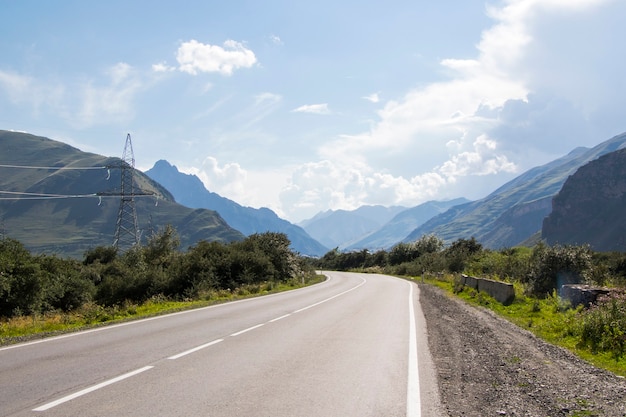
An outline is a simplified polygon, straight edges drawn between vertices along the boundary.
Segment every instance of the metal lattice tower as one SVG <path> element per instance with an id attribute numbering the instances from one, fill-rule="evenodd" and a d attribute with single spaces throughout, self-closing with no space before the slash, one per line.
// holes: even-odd
<path id="1" fill-rule="evenodd" d="M 113 246 L 119 249 L 125 250 L 139 243 L 138 224 L 135 204 L 134 179 L 134 170 L 135 162 L 131 139 L 131 135 L 128 133 L 121 162 L 121 168 L 120 205 L 116 225 L 115 238 Z"/>

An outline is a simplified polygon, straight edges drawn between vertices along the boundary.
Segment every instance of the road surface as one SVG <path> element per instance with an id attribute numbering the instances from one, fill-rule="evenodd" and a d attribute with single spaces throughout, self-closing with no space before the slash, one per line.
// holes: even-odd
<path id="1" fill-rule="evenodd" d="M 0 416 L 186 416 L 264 416 L 271 417 L 342 416 L 405 416 L 409 417 L 436 416 L 440 409 L 436 380 L 430 357 L 417 286 L 405 280 L 386 276 L 329 272 L 327 281 L 307 288 L 101 328 L 28 343 L 0 348 Z"/>

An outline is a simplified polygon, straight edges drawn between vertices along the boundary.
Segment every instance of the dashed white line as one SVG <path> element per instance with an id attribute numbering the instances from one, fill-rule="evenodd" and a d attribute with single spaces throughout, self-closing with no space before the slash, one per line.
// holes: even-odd
<path id="1" fill-rule="evenodd" d="M 282 316 L 275 318 L 271 320 L 268 321 L 271 323 L 272 323 L 288 317 L 291 316 L 291 313 L 287 314 L 286 314 Z"/>
<path id="2" fill-rule="evenodd" d="M 260 327 L 264 326 L 265 323 L 261 323 L 261 324 L 256 325 L 243 330 L 237 332 L 230 335 L 232 337 L 238 336 L 242 334 L 250 331 Z"/>
<path id="3" fill-rule="evenodd" d="M 175 360 L 187 355 L 195 352 L 210 346 L 214 345 L 223 341 L 225 339 L 218 339 L 213 341 L 196 347 L 180 353 L 172 356 L 168 357 L 168 359 L 173 360 Z"/>
<path id="4" fill-rule="evenodd" d="M 69 401 L 76 398 L 112 384 L 123 380 L 148 370 L 153 368 L 153 366 L 146 366 L 144 367 L 127 373 L 93 386 L 77 392 L 49 403 L 43 405 L 32 410 L 35 411 L 45 411 L 56 406 Z"/>
<path id="5" fill-rule="evenodd" d="M 358 285 L 340 293 L 328 298 L 300 309 L 293 312 L 295 313 L 299 313 L 324 303 L 338 297 L 357 289 L 358 288 L 366 283 L 365 279 L 361 278 L 362 282 Z"/>

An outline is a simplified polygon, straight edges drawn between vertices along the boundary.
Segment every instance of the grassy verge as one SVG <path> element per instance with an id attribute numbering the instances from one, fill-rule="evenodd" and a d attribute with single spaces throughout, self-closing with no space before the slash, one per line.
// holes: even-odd
<path id="1" fill-rule="evenodd" d="M 516 284 L 516 298 L 510 306 L 504 306 L 485 293 L 479 292 L 467 287 L 456 286 L 452 277 L 447 277 L 443 279 L 426 278 L 425 282 L 443 289 L 452 295 L 456 295 L 470 304 L 487 308 L 520 327 L 526 329 L 547 342 L 567 349 L 595 366 L 608 370 L 618 375 L 626 377 L 626 355 L 617 356 L 611 352 L 594 352 L 588 347 L 581 343 L 583 319 L 585 312 L 581 307 L 574 309 L 565 304 L 556 295 L 541 300 L 523 295 L 523 288 Z"/>
<path id="2" fill-rule="evenodd" d="M 233 291 L 211 291 L 203 293 L 198 299 L 181 301 L 176 301 L 155 297 L 139 305 L 128 303 L 110 307 L 105 307 L 92 303 L 87 304 L 70 313 L 52 312 L 41 315 L 16 317 L 6 320 L 0 320 L 0 346 L 45 337 L 117 323 L 213 305 L 231 301 L 286 291 L 318 283 L 324 280 L 324 276 L 318 275 L 313 278 L 309 278 L 304 282 L 295 279 L 291 281 L 282 283 L 269 282 L 239 288 Z"/>

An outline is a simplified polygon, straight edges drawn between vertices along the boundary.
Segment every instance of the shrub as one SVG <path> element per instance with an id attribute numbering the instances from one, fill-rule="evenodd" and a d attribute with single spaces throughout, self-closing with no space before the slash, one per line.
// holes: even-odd
<path id="1" fill-rule="evenodd" d="M 582 313 L 580 344 L 583 347 L 589 347 L 594 353 L 601 352 L 611 352 L 615 359 L 618 360 L 623 357 L 626 352 L 626 293 L 612 293 L 611 295 L 603 298 L 595 305 Z"/>
<path id="2" fill-rule="evenodd" d="M 592 272 L 591 251 L 589 246 L 562 246 L 558 245 L 550 247 L 543 244 L 539 244 L 534 249 L 530 259 L 529 273 L 522 279 L 528 284 L 528 292 L 534 296 L 544 297 L 565 284 L 570 284 L 584 282 Z"/>

